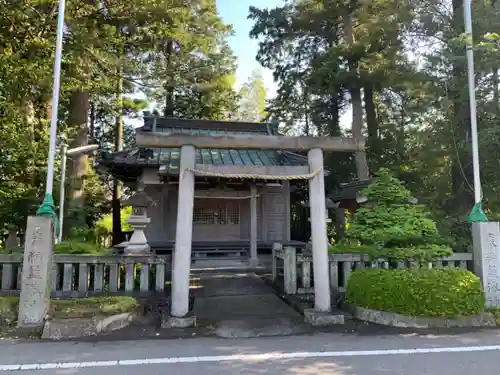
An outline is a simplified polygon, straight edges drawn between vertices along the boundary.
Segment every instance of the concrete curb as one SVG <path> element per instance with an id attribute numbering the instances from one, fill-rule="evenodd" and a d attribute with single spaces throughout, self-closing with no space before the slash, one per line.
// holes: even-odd
<path id="1" fill-rule="evenodd" d="M 302 300 L 300 295 L 288 295 L 282 291 L 281 287 L 274 283 L 269 279 L 265 278 L 260 278 L 273 289 L 277 297 L 279 298 L 300 314 L 304 316 L 304 321 L 308 324 L 319 327 L 334 325 L 341 325 L 345 324 L 345 313 L 334 308 L 331 313 L 323 313 L 314 311 L 309 305 Z"/>
<path id="2" fill-rule="evenodd" d="M 196 315 L 190 312 L 184 317 L 174 317 L 169 314 L 162 314 L 161 321 L 161 328 L 189 328 L 196 327 L 197 322 Z"/>
<path id="3" fill-rule="evenodd" d="M 417 328 L 421 329 L 432 328 L 456 328 L 479 327 L 492 327 L 496 326 L 495 317 L 489 313 L 484 313 L 474 316 L 464 316 L 443 318 L 439 317 L 424 317 L 406 316 L 401 314 L 363 308 L 350 305 L 344 304 L 344 308 L 350 312 L 354 318 L 360 320 L 381 325 L 403 328 Z"/>
<path id="4" fill-rule="evenodd" d="M 45 322 L 42 334 L 42 339 L 58 340 L 90 336 L 95 336 L 105 332 L 109 332 L 121 329 L 128 326 L 133 321 L 135 316 L 134 313 L 123 313 L 104 317 L 84 318 L 80 319 L 76 318 L 72 319 L 60 319 L 48 320 Z"/>

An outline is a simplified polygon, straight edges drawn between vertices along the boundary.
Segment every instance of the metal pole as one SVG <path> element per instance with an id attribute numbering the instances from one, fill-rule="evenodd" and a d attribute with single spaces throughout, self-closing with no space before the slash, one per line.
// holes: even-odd
<path id="1" fill-rule="evenodd" d="M 54 71 L 51 120 L 49 146 L 47 174 L 45 198 L 42 204 L 36 214 L 43 216 L 56 216 L 55 211 L 53 195 L 53 190 L 54 170 L 56 147 L 57 132 L 58 112 L 60 88 L 61 62 L 64 25 L 65 0 L 59 0 L 58 15 L 57 29 Z"/>
<path id="2" fill-rule="evenodd" d="M 465 32 L 470 40 L 467 44 L 466 54 L 468 70 L 468 78 L 469 100 L 470 106 L 471 128 L 472 152 L 473 164 L 474 186 L 475 204 L 480 203 L 482 198 L 481 193 L 480 173 L 478 143 L 477 122 L 476 100 L 475 91 L 474 57 L 473 54 L 472 30 L 471 7 L 471 0 L 464 0 L 464 12 Z"/>
<path id="3" fill-rule="evenodd" d="M 61 171 L 60 188 L 59 211 L 59 224 L 58 243 L 62 243 L 63 227 L 64 214 L 65 192 L 66 168 L 67 160 L 67 150 L 68 146 L 64 144 L 61 150 Z"/>

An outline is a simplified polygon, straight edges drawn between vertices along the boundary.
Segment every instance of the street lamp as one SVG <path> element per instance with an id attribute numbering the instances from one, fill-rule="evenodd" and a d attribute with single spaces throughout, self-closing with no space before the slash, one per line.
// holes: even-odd
<path id="1" fill-rule="evenodd" d="M 47 172 L 45 196 L 43 202 L 37 211 L 37 216 L 45 216 L 54 217 L 56 216 L 54 204 L 53 192 L 54 169 L 56 148 L 57 130 L 58 114 L 60 87 L 61 64 L 62 48 L 64 25 L 65 0 L 59 0 L 57 28 L 56 43 L 54 69 L 53 90 L 52 99 L 51 120 Z"/>
<path id="2" fill-rule="evenodd" d="M 64 213 L 65 191 L 66 170 L 67 158 L 69 156 L 77 155 L 87 153 L 95 150 L 99 148 L 99 145 L 94 144 L 70 149 L 69 150 L 67 145 L 63 144 L 61 148 L 61 172 L 60 189 L 59 212 L 59 230 L 58 235 L 57 242 L 62 242 L 63 227 Z"/>
<path id="3" fill-rule="evenodd" d="M 479 153 L 478 146 L 477 118 L 475 88 L 474 59 L 473 54 L 472 28 L 471 9 L 471 0 L 464 0 L 464 15 L 465 31 L 467 35 L 467 43 L 466 52 L 468 72 L 468 84 L 470 111 L 471 125 L 472 156 L 473 160 L 474 189 L 475 203 L 469 216 L 469 222 L 480 222 L 487 221 L 487 218 L 482 209 L 482 198 L 480 176 Z"/>

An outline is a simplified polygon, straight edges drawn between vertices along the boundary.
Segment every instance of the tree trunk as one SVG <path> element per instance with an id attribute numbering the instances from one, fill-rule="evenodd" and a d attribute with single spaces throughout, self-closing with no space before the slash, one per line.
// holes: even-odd
<path id="1" fill-rule="evenodd" d="M 336 92 L 331 94 L 329 106 L 329 113 L 331 114 L 331 118 L 328 124 L 328 128 L 327 133 L 329 136 L 333 136 L 337 137 L 341 135 L 340 122 L 340 105 L 343 95 Z"/>
<path id="2" fill-rule="evenodd" d="M 166 48 L 167 74 L 169 75 L 168 80 L 165 85 L 165 91 L 166 99 L 165 104 L 166 104 L 164 113 L 166 117 L 174 117 L 174 95 L 173 74 L 172 70 L 173 48 L 173 40 L 168 40 Z"/>
<path id="3" fill-rule="evenodd" d="M 373 87 L 370 85 L 364 85 L 364 102 L 366 117 L 368 136 L 367 141 L 371 155 L 378 161 L 380 157 L 379 142 L 379 133 L 378 122 L 375 108 Z"/>
<path id="4" fill-rule="evenodd" d="M 96 120 L 96 112 L 95 103 L 91 101 L 90 106 L 89 126 L 89 135 L 93 142 L 96 140 L 95 128 Z"/>
<path id="5" fill-rule="evenodd" d="M 352 122 L 352 132 L 355 140 L 362 140 L 363 138 L 362 130 L 363 126 L 363 110 L 361 94 L 361 90 L 358 82 L 359 80 L 359 75 L 356 80 L 351 85 L 349 89 L 351 100 L 353 117 Z M 356 169 L 358 180 L 369 180 L 369 170 L 365 150 L 355 152 Z M 354 42 L 354 36 L 351 13 L 347 12 L 344 16 L 344 34 L 346 41 L 349 46 L 352 46 Z M 351 61 L 349 68 L 352 74 L 357 74 L 357 69 L 358 61 Z"/>
<path id="6" fill-rule="evenodd" d="M 36 115 L 34 105 L 32 100 L 24 100 L 22 104 L 22 107 L 24 111 L 24 116 L 26 124 L 29 129 L 31 141 L 35 142 L 36 138 L 36 134 L 35 123 Z"/>
<path id="7" fill-rule="evenodd" d="M 500 80 L 497 67 L 492 70 L 493 80 L 494 100 L 496 119 L 499 120 L 500 118 L 500 89 L 499 84 L 500 86 Z"/>
<path id="8" fill-rule="evenodd" d="M 308 105 L 308 95 L 307 91 L 306 86 L 304 83 L 302 88 L 303 94 L 303 107 L 304 111 L 305 129 L 305 135 L 308 136 L 310 135 L 309 114 Z"/>
<path id="9" fill-rule="evenodd" d="M 346 210 L 343 208 L 336 207 L 338 208 L 335 208 L 335 229 L 336 227 L 335 234 L 335 241 L 337 242 L 341 240 L 345 235 L 346 225 Z"/>
<path id="10" fill-rule="evenodd" d="M 72 156 L 68 161 L 69 171 L 68 175 L 70 183 L 68 209 L 69 225 L 66 225 L 62 228 L 80 228 L 86 225 L 86 221 L 84 188 L 85 180 L 88 164 L 88 156 L 84 154 Z M 81 90 L 76 90 L 71 93 L 69 108 L 69 124 L 76 135 L 70 145 L 71 148 L 84 146 L 88 144 L 88 122 L 89 100 L 89 93 Z"/>
<path id="11" fill-rule="evenodd" d="M 112 245 L 114 246 L 124 241 L 121 225 L 121 188 L 119 179 L 113 178 L 112 205 Z M 120 78 L 117 89 L 118 113 L 115 120 L 115 151 L 121 151 L 123 148 L 123 138 L 124 134 L 123 119 L 123 82 Z"/>

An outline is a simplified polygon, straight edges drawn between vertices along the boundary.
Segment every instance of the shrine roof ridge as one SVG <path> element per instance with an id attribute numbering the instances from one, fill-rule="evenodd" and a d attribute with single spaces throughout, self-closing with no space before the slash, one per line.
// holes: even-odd
<path id="1" fill-rule="evenodd" d="M 143 115 L 144 125 L 138 129 L 142 131 L 173 132 L 185 132 L 193 134 L 253 134 L 274 135 L 278 134 L 278 125 L 273 123 L 265 122 L 248 122 L 225 120 L 209 120 L 187 119 L 154 116 L 147 112 Z"/>

